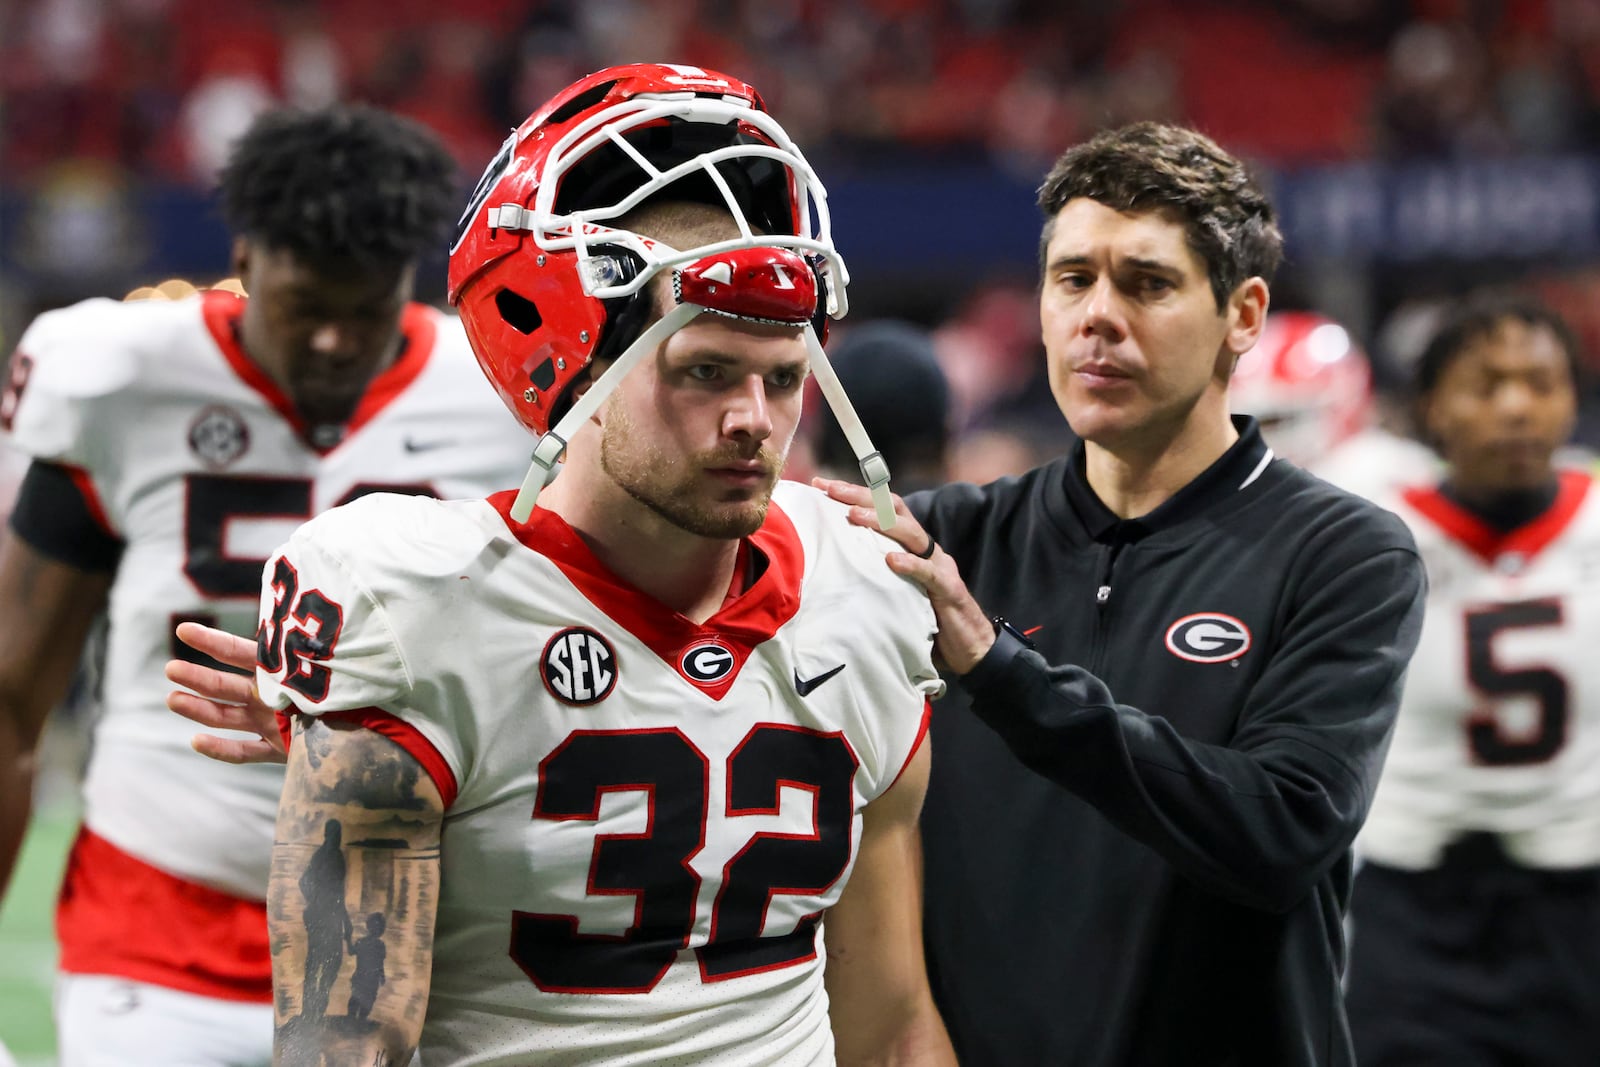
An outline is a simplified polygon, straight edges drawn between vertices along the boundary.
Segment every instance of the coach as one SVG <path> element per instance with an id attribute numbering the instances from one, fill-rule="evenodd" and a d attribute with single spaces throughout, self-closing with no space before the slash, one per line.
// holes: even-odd
<path id="1" fill-rule="evenodd" d="M 981 487 L 955 485 L 913 497 L 892 534 L 904 548 L 889 564 L 927 589 L 939 617 L 938 651 L 959 685 L 934 713 L 937 750 L 922 828 L 926 860 L 926 938 L 936 994 L 963 1062 L 985 1065 L 1348 1067 L 1354 1063 L 1340 989 L 1353 840 L 1367 812 L 1419 627 L 1425 578 L 1411 537 L 1396 518 L 1273 457 L 1251 418 L 1230 416 L 1225 389 L 1235 361 L 1259 336 L 1282 243 L 1270 203 L 1236 160 L 1203 136 L 1181 128 L 1140 123 L 1067 150 L 1042 185 L 1041 318 L 1052 393 L 1081 442 L 1072 453 L 1021 476 Z M 872 522 L 864 490 L 827 483 L 862 525 Z"/>

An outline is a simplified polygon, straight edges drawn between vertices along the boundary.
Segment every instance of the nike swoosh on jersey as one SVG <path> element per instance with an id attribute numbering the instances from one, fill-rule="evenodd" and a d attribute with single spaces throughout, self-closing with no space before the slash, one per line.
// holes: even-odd
<path id="1" fill-rule="evenodd" d="M 847 664 L 841 664 L 832 669 L 808 679 L 802 679 L 796 668 L 794 672 L 794 682 L 797 693 L 803 697 L 807 696 L 818 687 L 844 670 Z"/>
<path id="2" fill-rule="evenodd" d="M 437 449 L 455 444 L 454 439 L 417 440 L 407 436 L 403 442 L 404 450 L 408 453 L 418 453 Z"/>

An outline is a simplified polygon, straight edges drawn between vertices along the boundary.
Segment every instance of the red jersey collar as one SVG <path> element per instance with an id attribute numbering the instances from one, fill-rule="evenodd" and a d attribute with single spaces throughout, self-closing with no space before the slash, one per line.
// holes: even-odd
<path id="1" fill-rule="evenodd" d="M 536 507 L 526 524 L 518 525 L 508 515 L 516 492 L 506 491 L 487 498 L 519 541 L 552 561 L 587 600 L 653 651 L 691 685 L 718 701 L 727 693 L 752 650 L 769 639 L 798 611 L 805 553 L 793 523 L 775 502 L 770 504 L 763 526 L 747 539 L 749 547 L 765 555 L 767 567 L 751 586 L 730 599 L 701 625 L 663 605 L 608 569 L 573 529 L 556 513 Z M 696 681 L 684 668 L 684 657 L 690 652 L 708 643 L 718 644 L 734 655 L 733 668 L 715 682 Z M 737 567 L 734 582 L 741 579 Z"/>
<path id="2" fill-rule="evenodd" d="M 1543 550 L 1567 528 L 1585 500 L 1592 484 L 1592 478 L 1583 471 L 1563 470 L 1558 473 L 1558 486 L 1555 500 L 1544 512 L 1527 524 L 1505 532 L 1497 530 L 1449 499 L 1436 488 L 1410 488 L 1403 491 L 1403 497 L 1409 505 L 1440 528 L 1445 534 L 1486 561 L 1492 563 L 1503 556 L 1516 555 L 1526 562 Z"/>
<path id="3" fill-rule="evenodd" d="M 409 303 L 402 313 L 401 330 L 404 340 L 399 358 L 370 381 L 349 422 L 342 440 L 326 447 L 319 447 L 309 441 L 307 426 L 289 398 L 258 364 L 247 355 L 238 340 L 237 326 L 246 305 L 246 299 L 224 290 L 210 290 L 202 295 L 202 312 L 206 327 L 225 358 L 239 378 L 263 397 L 311 448 L 324 456 L 374 418 L 415 380 L 425 367 L 434 349 L 437 325 L 425 305 Z"/>

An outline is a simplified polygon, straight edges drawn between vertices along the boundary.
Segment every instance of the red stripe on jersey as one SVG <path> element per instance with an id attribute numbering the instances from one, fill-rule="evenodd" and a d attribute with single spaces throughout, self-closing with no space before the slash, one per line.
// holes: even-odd
<path id="1" fill-rule="evenodd" d="M 57 464 L 67 472 L 73 484 L 80 494 L 87 510 L 94 521 L 109 535 L 120 540 L 121 536 L 112 525 L 96 489 L 91 475 L 86 469 L 68 464 Z"/>
<path id="2" fill-rule="evenodd" d="M 453 804 L 458 792 L 458 783 L 448 763 L 433 744 L 414 726 L 382 708 L 370 708 L 325 713 L 317 717 L 322 721 L 356 724 L 383 735 L 395 743 L 420 763 L 434 782 L 441 795 L 445 810 Z M 282 730 L 283 713 L 280 713 L 280 730 Z"/>
<path id="3" fill-rule="evenodd" d="M 920 750 L 929 730 L 931 719 L 931 701 L 925 700 L 924 710 L 922 716 L 920 726 L 906 757 L 894 778 L 880 796 L 892 789 L 902 776 Z"/>
<path id="4" fill-rule="evenodd" d="M 291 748 L 293 719 L 295 712 L 289 709 L 283 709 L 275 711 L 276 724 L 286 753 Z"/>
<path id="5" fill-rule="evenodd" d="M 399 358 L 370 381 L 346 427 L 345 441 L 376 416 L 414 381 L 426 365 L 433 351 L 437 331 L 433 317 L 424 304 L 407 304 L 401 316 L 401 330 L 404 340 Z M 225 290 L 210 290 L 203 295 L 202 314 L 209 333 L 236 374 L 255 391 L 304 439 L 308 429 L 293 403 L 280 387 L 243 349 L 238 338 L 237 327 L 248 301 Z M 317 448 L 307 444 L 324 456 L 339 446 Z"/>
<path id="6" fill-rule="evenodd" d="M 270 1004 L 272 997 L 271 965 L 265 904 L 185 880 L 139 860 L 85 828 L 80 831 L 70 853 L 56 915 L 61 970 L 68 973 L 110 975 L 222 1000 Z"/>
<path id="7" fill-rule="evenodd" d="M 750 587 L 728 601 L 701 625 L 655 600 L 609 570 L 560 516 L 537 506 L 526 524 L 518 525 L 508 515 L 516 493 L 508 491 L 487 498 L 520 542 L 551 560 L 587 600 L 656 653 L 688 682 L 718 701 L 728 692 L 751 651 L 774 635 L 800 608 L 800 583 L 804 569 L 804 550 L 792 522 L 775 502 L 769 506 L 763 526 L 747 539 L 751 547 L 765 555 L 767 568 Z M 713 683 L 696 683 L 683 672 L 682 654 L 706 640 L 720 642 L 736 658 L 731 671 Z"/>
<path id="8" fill-rule="evenodd" d="M 1593 483 L 1589 474 L 1580 471 L 1565 470 L 1558 472 L 1558 490 L 1554 503 L 1539 516 L 1523 526 L 1504 532 L 1497 530 L 1446 497 L 1436 488 L 1413 488 L 1404 490 L 1403 497 L 1409 505 L 1470 551 L 1490 563 L 1503 555 L 1516 554 L 1529 561 L 1556 539 L 1569 525 L 1584 502 Z"/>

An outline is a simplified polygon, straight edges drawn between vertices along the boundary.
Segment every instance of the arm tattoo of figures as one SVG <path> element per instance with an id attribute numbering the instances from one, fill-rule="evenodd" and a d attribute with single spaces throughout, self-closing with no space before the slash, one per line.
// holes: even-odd
<path id="1" fill-rule="evenodd" d="M 286 1064 L 329 1062 L 404 1063 L 418 1038 L 427 1000 L 439 879 L 439 838 L 444 810 L 437 789 L 413 758 L 388 739 L 363 728 L 308 719 L 296 737 L 279 814 L 268 901 L 272 943 L 279 1061 Z"/>

